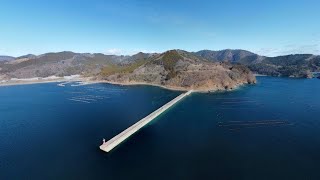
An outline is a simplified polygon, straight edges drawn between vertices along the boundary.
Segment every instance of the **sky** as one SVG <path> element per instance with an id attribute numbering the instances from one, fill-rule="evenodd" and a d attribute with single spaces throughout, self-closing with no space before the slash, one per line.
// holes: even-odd
<path id="1" fill-rule="evenodd" d="M 320 0 L 156 0 L 46 0 L 0 0 L 0 55 L 19 56 L 31 53 L 36 55 L 49 52 L 70 51 L 85 53 L 123 54 L 133 54 L 139 52 L 163 52 L 170 49 L 181 49 L 189 51 L 196 51 L 206 49 L 212 50 L 231 49 L 245 49 L 262 55 L 271 56 L 305 53 L 320 54 Z"/>

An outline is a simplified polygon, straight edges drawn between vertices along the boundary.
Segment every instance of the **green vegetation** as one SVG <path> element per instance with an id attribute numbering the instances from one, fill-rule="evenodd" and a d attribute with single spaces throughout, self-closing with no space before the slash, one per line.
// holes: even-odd
<path id="1" fill-rule="evenodd" d="M 305 66 L 298 66 L 294 65 L 288 66 L 276 66 L 268 64 L 252 64 L 254 65 L 250 65 L 249 67 L 251 70 L 260 74 L 264 74 L 272 76 L 297 77 L 301 77 L 305 78 L 307 77 L 311 77 L 311 71 Z"/>
<path id="2" fill-rule="evenodd" d="M 237 63 L 238 64 L 234 64 L 230 69 L 231 70 L 235 69 L 242 73 L 247 74 L 249 74 L 251 72 L 249 68 L 244 65 Z"/>
<path id="3" fill-rule="evenodd" d="M 255 54 L 248 51 L 240 50 L 228 50 L 216 51 L 204 50 L 195 53 L 196 55 L 207 59 L 211 61 L 226 61 L 234 63 L 238 63 L 246 65 L 253 71 L 259 74 L 263 74 L 272 76 L 299 77 L 311 77 L 313 72 L 320 72 L 320 56 L 316 56 L 311 54 L 298 54 L 281 56 L 273 57 L 266 57 Z"/>
<path id="4" fill-rule="evenodd" d="M 293 55 L 274 57 L 267 57 L 260 63 L 248 65 L 251 70 L 260 74 L 264 74 L 274 76 L 297 77 L 301 77 L 303 78 L 308 77 L 312 77 L 312 71 L 319 71 L 320 69 L 320 59 L 319 57 L 315 57 L 309 54 L 302 54 L 298 55 Z"/>
<path id="5" fill-rule="evenodd" d="M 101 73 L 99 73 L 103 76 L 109 76 L 115 74 L 122 74 L 131 73 L 137 68 L 143 65 L 148 61 L 145 60 L 139 60 L 131 64 L 125 65 L 120 65 L 110 64 L 102 68 Z"/>
<path id="6" fill-rule="evenodd" d="M 281 75 L 276 66 L 268 64 L 259 63 L 257 64 L 253 64 L 249 66 L 250 70 L 259 74 L 261 74 L 273 76 L 279 76 Z"/>
<path id="7" fill-rule="evenodd" d="M 160 62 L 162 63 L 166 71 L 168 71 L 168 73 L 166 79 L 167 80 L 168 80 L 175 77 L 177 74 L 177 72 L 175 70 L 175 66 L 178 61 L 184 58 L 175 50 L 171 50 L 173 51 L 169 51 L 164 54 Z"/>
<path id="8" fill-rule="evenodd" d="M 173 70 L 175 65 L 178 61 L 179 60 L 184 58 L 175 50 L 171 50 L 173 51 L 169 51 L 163 55 L 165 56 L 162 57 L 162 61 L 165 69 L 171 71 L 169 70 Z"/>
<path id="9" fill-rule="evenodd" d="M 313 55 L 305 54 L 301 54 L 297 55 L 290 55 L 284 56 L 272 57 L 268 57 L 263 60 L 263 63 L 276 65 L 277 66 L 291 66 L 293 65 L 298 66 L 302 66 L 306 64 L 307 64 L 306 58 L 307 59 L 309 58 Z"/>

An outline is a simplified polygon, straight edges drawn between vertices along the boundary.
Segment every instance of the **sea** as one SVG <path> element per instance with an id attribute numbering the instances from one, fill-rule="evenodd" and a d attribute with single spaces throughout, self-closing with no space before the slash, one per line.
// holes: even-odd
<path id="1" fill-rule="evenodd" d="M 193 179 L 242 180 L 299 179 L 320 179 L 320 79 L 301 79 L 270 77 L 257 77 L 258 84 L 242 86 L 238 90 L 209 93 L 194 93 L 176 104 L 110 152 L 106 153 L 99 149 L 103 139 L 108 140 L 183 92 L 166 90 L 158 87 L 140 85 L 134 86 L 125 86 L 105 84 L 93 84 L 85 85 L 76 82 L 68 83 L 54 83 L 8 86 L 0 87 L 0 180 L 23 179 L 105 179 L 109 180 L 128 179 L 166 180 Z"/>

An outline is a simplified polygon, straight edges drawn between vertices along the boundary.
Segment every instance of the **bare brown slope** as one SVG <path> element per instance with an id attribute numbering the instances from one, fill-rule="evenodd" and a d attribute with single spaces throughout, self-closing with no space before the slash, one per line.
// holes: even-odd
<path id="1" fill-rule="evenodd" d="M 218 62 L 210 62 L 199 58 L 188 52 L 179 50 L 172 50 L 158 55 L 154 55 L 137 68 L 128 68 L 127 72 L 124 67 L 121 71 L 115 70 L 112 73 L 106 74 L 104 68 L 99 78 L 111 82 L 118 83 L 131 84 L 138 83 L 136 84 L 145 83 L 164 86 L 164 87 L 186 90 L 193 89 L 203 91 L 233 89 L 240 85 L 254 83 L 257 81 L 249 69 L 242 65 Z"/>

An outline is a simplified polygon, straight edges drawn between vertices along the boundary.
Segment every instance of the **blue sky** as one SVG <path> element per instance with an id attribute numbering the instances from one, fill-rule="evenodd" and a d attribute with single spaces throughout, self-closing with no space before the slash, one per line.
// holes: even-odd
<path id="1" fill-rule="evenodd" d="M 30 53 L 37 54 L 67 50 L 78 52 L 99 52 L 107 54 L 132 54 L 140 51 L 147 52 L 161 52 L 171 49 L 182 49 L 190 51 L 196 51 L 204 49 L 219 50 L 228 48 L 235 49 L 246 49 L 262 55 L 272 56 L 296 53 L 307 53 L 320 54 L 320 0 L 314 0 L 196 0 L 81 0 L 0 0 L 0 54 L 16 56 Z"/>

